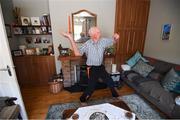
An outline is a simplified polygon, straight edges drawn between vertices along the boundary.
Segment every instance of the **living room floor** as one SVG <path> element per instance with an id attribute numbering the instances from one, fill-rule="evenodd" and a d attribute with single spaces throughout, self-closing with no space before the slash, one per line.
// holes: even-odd
<path id="1" fill-rule="evenodd" d="M 45 119 L 48 111 L 49 106 L 53 104 L 62 103 L 66 103 L 74 101 L 79 101 L 79 98 L 82 93 L 82 92 L 73 93 L 67 92 L 69 91 L 64 90 L 56 94 L 53 94 L 49 92 L 49 86 L 34 87 L 31 86 L 27 87 L 21 88 L 21 90 L 24 102 L 28 116 L 29 119 Z M 111 97 L 111 94 L 109 89 L 103 89 L 99 90 L 96 90 L 93 94 L 91 98 L 92 99 L 98 99 L 106 97 Z M 119 90 L 119 94 L 121 95 L 125 95 L 134 93 L 134 90 L 126 85 L 125 85 L 120 89 Z"/>

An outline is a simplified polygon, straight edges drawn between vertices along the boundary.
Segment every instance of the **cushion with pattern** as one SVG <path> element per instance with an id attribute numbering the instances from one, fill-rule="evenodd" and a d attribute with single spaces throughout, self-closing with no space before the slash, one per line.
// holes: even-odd
<path id="1" fill-rule="evenodd" d="M 165 90 L 170 91 L 177 92 L 175 93 L 180 93 L 180 77 L 173 68 L 165 75 L 165 76 L 163 80 L 162 79 L 161 83 Z"/>
<path id="2" fill-rule="evenodd" d="M 142 56 L 138 50 L 130 59 L 127 59 L 129 60 L 125 62 L 131 67 L 133 66 L 141 59 L 145 62 L 150 62 L 143 57 Z"/>
<path id="3" fill-rule="evenodd" d="M 138 73 L 144 77 L 147 77 L 149 74 L 154 68 L 154 67 L 146 63 L 142 60 L 140 59 L 137 63 L 137 64 L 133 66 L 132 70 Z"/>

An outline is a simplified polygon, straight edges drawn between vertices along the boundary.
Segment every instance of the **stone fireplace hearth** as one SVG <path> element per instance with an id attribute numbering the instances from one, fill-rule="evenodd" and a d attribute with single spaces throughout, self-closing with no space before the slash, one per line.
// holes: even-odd
<path id="1" fill-rule="evenodd" d="M 85 65 L 86 59 L 87 58 L 81 57 L 70 56 L 66 57 L 59 57 L 60 62 L 61 60 L 63 74 L 64 76 L 64 87 L 70 87 L 76 83 L 80 81 L 80 67 L 83 65 Z M 114 63 L 114 56 L 106 56 L 104 60 L 104 64 L 106 68 L 106 69 L 110 74 L 111 68 L 112 63 Z"/>

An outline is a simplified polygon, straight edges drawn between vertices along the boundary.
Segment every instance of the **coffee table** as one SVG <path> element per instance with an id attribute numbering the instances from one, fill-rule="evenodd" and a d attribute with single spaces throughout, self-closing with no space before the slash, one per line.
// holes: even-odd
<path id="1" fill-rule="evenodd" d="M 109 103 L 117 107 L 119 107 L 128 111 L 132 111 L 130 109 L 124 101 L 119 101 L 115 102 Z M 68 110 L 64 110 L 63 115 L 63 119 L 65 119 L 70 118 L 77 109 L 66 109 Z"/>

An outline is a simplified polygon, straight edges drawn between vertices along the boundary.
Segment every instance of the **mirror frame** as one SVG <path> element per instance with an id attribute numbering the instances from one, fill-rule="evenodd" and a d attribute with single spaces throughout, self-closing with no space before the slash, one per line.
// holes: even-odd
<path id="1" fill-rule="evenodd" d="M 78 14 L 82 12 L 86 12 L 93 16 L 94 16 L 95 20 L 95 26 L 97 26 L 97 15 L 96 14 L 89 11 L 85 9 L 82 9 L 76 12 L 72 13 L 72 18 L 71 16 L 72 20 L 72 30 L 73 40 L 74 38 L 74 15 Z M 77 43 L 82 43 L 80 42 L 74 41 Z"/>

